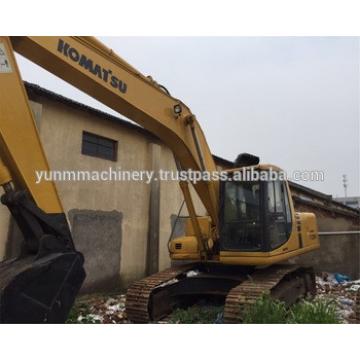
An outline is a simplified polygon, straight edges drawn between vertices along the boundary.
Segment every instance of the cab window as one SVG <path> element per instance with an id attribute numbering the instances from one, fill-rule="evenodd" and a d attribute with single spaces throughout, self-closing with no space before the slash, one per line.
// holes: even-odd
<path id="1" fill-rule="evenodd" d="M 229 250 L 250 251 L 260 251 L 262 244 L 262 227 L 260 201 L 260 182 L 244 182 L 226 182 L 224 188 L 224 198 L 222 226 L 221 235 L 223 249 Z"/>
<path id="2" fill-rule="evenodd" d="M 284 182 L 277 180 L 275 181 L 269 181 L 268 184 L 267 198 L 268 210 L 267 217 L 269 240 L 270 249 L 272 250 L 278 248 L 287 241 L 291 230 L 291 214 L 287 190 Z"/>

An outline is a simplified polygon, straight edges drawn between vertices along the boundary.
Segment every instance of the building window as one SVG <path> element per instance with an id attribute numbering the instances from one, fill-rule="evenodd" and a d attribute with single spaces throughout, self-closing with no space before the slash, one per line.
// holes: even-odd
<path id="1" fill-rule="evenodd" d="M 117 148 L 118 142 L 114 140 L 84 131 L 83 130 L 82 143 L 82 154 L 101 158 L 113 161 L 117 161 Z"/>

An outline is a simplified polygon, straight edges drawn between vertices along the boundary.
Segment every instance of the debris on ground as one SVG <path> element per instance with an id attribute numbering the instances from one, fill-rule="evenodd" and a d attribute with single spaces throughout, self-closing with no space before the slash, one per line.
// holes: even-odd
<path id="1" fill-rule="evenodd" d="M 129 323 L 126 316 L 125 307 L 125 294 L 115 295 L 98 295 L 80 297 L 75 304 L 69 316 L 68 323 L 97 324 L 110 324 Z"/>
<path id="2" fill-rule="evenodd" d="M 360 298 L 360 279 L 353 281 L 348 277 L 344 275 L 335 273 L 335 274 L 324 272 L 321 275 L 316 277 L 317 298 L 324 298 L 332 300 L 336 303 L 341 318 L 344 323 L 356 323 L 360 320 L 356 314 L 357 307 L 356 303 Z"/>
<path id="3" fill-rule="evenodd" d="M 352 280 L 344 274 L 323 272 L 316 279 L 317 294 L 315 299 L 333 301 L 337 308 L 340 319 L 344 323 L 360 323 L 360 280 Z M 119 324 L 130 323 L 126 315 L 125 306 L 126 294 L 94 294 L 80 297 L 76 302 L 69 316 L 68 323 L 99 324 Z M 176 323 L 223 323 L 223 310 L 221 306 L 214 306 L 210 304 L 197 304 L 185 310 L 178 309 L 166 318 L 158 322 L 159 324 Z M 188 277 L 192 277 L 197 276 L 197 271 L 192 271 L 187 274 Z"/>
<path id="4" fill-rule="evenodd" d="M 337 282 L 341 284 L 342 283 L 346 283 L 344 282 L 350 281 L 350 277 L 346 275 L 338 273 L 335 273 L 334 276 Z"/>

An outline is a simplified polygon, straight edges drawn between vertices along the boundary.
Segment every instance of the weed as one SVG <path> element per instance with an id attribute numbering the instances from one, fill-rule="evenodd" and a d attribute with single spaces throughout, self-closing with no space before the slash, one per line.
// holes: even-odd
<path id="1" fill-rule="evenodd" d="M 171 315 L 170 319 L 170 323 L 195 324 L 195 323 L 200 324 L 209 324 L 214 323 L 219 318 L 219 314 L 223 313 L 223 306 L 201 306 L 195 305 L 186 309 L 176 309 Z"/>
<path id="2" fill-rule="evenodd" d="M 289 314 L 289 322 L 293 323 L 302 324 L 337 324 L 341 323 L 335 302 L 331 300 L 320 299 L 316 299 L 311 302 L 304 300 L 296 304 L 290 309 Z"/>
<path id="3" fill-rule="evenodd" d="M 287 321 L 288 312 L 285 303 L 272 299 L 269 295 L 265 295 L 258 299 L 254 304 L 249 306 L 245 312 L 244 321 L 242 322 L 250 324 L 277 324 L 286 323 Z"/>

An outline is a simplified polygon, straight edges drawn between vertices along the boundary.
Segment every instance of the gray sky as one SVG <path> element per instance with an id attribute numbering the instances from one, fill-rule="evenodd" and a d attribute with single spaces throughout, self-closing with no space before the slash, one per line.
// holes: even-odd
<path id="1" fill-rule="evenodd" d="M 212 153 L 233 161 L 238 153 L 248 152 L 260 155 L 261 161 L 276 164 L 290 173 L 295 170 L 320 170 L 325 172 L 325 182 L 301 182 L 301 184 L 329 194 L 343 196 L 342 174 L 346 174 L 349 182 L 348 195 L 359 195 L 359 144 L 360 140 L 359 127 L 359 38 L 309 37 L 259 37 L 107 37 L 100 40 L 144 74 L 150 75 L 157 81 L 167 87 L 174 96 L 184 101 L 196 115 L 207 137 Z M 109 112 L 114 112 L 18 55 L 20 69 L 24 79 L 76 100 Z"/>

